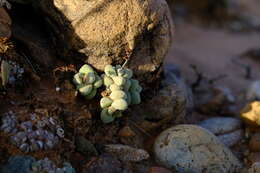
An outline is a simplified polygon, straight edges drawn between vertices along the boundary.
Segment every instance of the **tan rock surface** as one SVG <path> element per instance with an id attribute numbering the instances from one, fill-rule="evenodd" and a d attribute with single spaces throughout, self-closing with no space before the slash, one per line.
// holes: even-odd
<path id="1" fill-rule="evenodd" d="M 8 14 L 5 10 L 4 8 L 0 7 L 0 27 L 1 25 L 0 30 L 0 38 L 10 38 L 11 36 L 11 19 Z"/>
<path id="2" fill-rule="evenodd" d="M 54 0 L 53 3 L 50 1 L 40 1 L 40 7 L 50 18 L 56 29 L 55 31 L 60 40 L 67 45 L 69 51 L 76 51 L 80 52 L 84 55 L 82 59 L 89 63 L 99 70 L 103 70 L 104 66 L 111 63 L 124 63 L 123 57 L 129 52 L 132 55 L 129 64 L 139 78 L 144 79 L 149 82 L 150 77 L 160 69 L 161 65 L 171 43 L 172 35 L 172 24 L 170 12 L 167 3 L 163 0 L 149 0 L 145 1 L 139 0 L 115 0 L 111 1 L 101 0 L 94 1 L 76 0 Z"/>

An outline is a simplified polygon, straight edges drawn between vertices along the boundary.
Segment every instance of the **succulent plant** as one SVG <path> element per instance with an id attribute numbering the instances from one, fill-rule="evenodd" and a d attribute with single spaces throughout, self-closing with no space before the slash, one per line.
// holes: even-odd
<path id="1" fill-rule="evenodd" d="M 57 168 L 53 161 L 49 160 L 48 158 L 44 158 L 44 159 L 36 161 L 31 164 L 31 169 L 30 167 L 29 173 L 46 173 L 44 172 L 53 173 L 75 173 L 75 169 L 72 167 L 70 163 L 66 162 L 63 163 L 63 167 L 61 168 Z"/>
<path id="2" fill-rule="evenodd" d="M 101 77 L 96 73 L 92 67 L 86 64 L 80 68 L 80 69 L 78 73 L 74 75 L 73 81 L 76 86 L 79 93 L 87 99 L 91 99 L 94 98 L 97 92 L 97 88 L 101 87 L 103 83 L 103 81 Z"/>
<path id="3" fill-rule="evenodd" d="M 11 112 L 5 113 L 2 117 L 2 123 L 0 127 L 0 130 L 10 135 L 10 142 L 22 151 L 27 153 L 28 152 L 32 152 L 42 150 L 46 150 L 54 148 L 59 142 L 59 139 L 64 137 L 64 131 L 56 120 L 52 117 L 47 117 L 45 116 L 41 117 L 33 113 L 29 114 L 29 120 L 22 121 L 18 121 L 16 114 L 10 111 Z"/>
<path id="4" fill-rule="evenodd" d="M 102 109 L 101 114 L 101 119 L 104 123 L 108 123 L 113 122 L 115 118 L 120 117 L 122 116 L 122 112 L 126 110 L 127 109 L 129 105 L 135 104 L 139 104 L 141 101 L 140 93 L 142 90 L 142 88 L 139 83 L 138 80 L 132 79 L 133 73 L 133 71 L 124 67 L 125 66 L 116 65 L 118 66 L 106 65 L 104 71 L 105 72 L 102 76 L 103 82 L 106 87 L 106 89 L 103 93 L 103 97 L 100 101 L 100 105 Z"/>

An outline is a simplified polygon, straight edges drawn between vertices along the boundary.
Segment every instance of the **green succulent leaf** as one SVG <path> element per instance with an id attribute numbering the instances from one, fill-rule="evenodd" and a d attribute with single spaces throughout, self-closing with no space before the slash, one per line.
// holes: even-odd
<path id="1" fill-rule="evenodd" d="M 103 79 L 103 82 L 106 87 L 108 87 L 114 83 L 114 82 L 112 78 L 106 75 L 105 75 Z"/>
<path id="2" fill-rule="evenodd" d="M 127 104 L 126 100 L 122 99 L 117 99 L 116 101 L 115 99 L 111 106 L 115 108 L 116 110 L 120 110 L 123 111 L 127 109 L 128 108 L 128 104 Z"/>
<path id="3" fill-rule="evenodd" d="M 95 82 L 96 78 L 95 77 L 95 73 L 94 72 L 90 72 L 86 74 L 86 79 L 85 83 L 89 84 L 93 84 Z"/>
<path id="4" fill-rule="evenodd" d="M 101 108 L 105 108 L 110 106 L 112 104 L 113 100 L 112 100 L 108 97 L 104 97 L 100 100 L 100 104 Z"/>
<path id="5" fill-rule="evenodd" d="M 129 69 L 125 69 L 125 74 L 122 76 L 128 79 L 131 79 L 133 75 L 133 71 Z"/>
<path id="6" fill-rule="evenodd" d="M 122 99 L 126 99 L 127 97 L 126 93 L 124 91 L 120 90 L 114 90 L 116 91 L 112 91 L 111 95 L 110 93 L 110 98 L 113 100 Z"/>
<path id="7" fill-rule="evenodd" d="M 89 65 L 86 64 L 84 65 L 80 68 L 79 73 L 89 74 L 88 73 L 90 72 L 94 72 L 94 69 Z"/>
<path id="8" fill-rule="evenodd" d="M 124 86 L 124 90 L 127 91 L 130 89 L 131 85 L 131 80 L 127 79 L 125 85 Z"/>
<path id="9" fill-rule="evenodd" d="M 141 102 L 141 100 L 140 93 L 139 93 L 135 91 L 134 91 L 132 92 L 131 93 L 131 104 L 140 104 Z"/>
<path id="10" fill-rule="evenodd" d="M 126 79 L 120 76 L 116 76 L 112 77 L 112 78 L 116 85 L 121 86 L 125 84 L 126 80 Z"/>
<path id="11" fill-rule="evenodd" d="M 93 88 L 93 86 L 89 84 L 90 85 L 86 85 L 80 88 L 79 89 L 80 94 L 84 96 L 86 96 L 90 94 Z"/>
<path id="12" fill-rule="evenodd" d="M 93 88 L 91 92 L 87 95 L 84 97 L 89 100 L 94 98 L 97 92 L 97 89 L 95 88 Z"/>
<path id="13" fill-rule="evenodd" d="M 74 75 L 73 82 L 74 84 L 78 85 L 82 84 L 82 78 L 80 74 L 81 73 L 78 73 Z"/>
<path id="14" fill-rule="evenodd" d="M 102 78 L 97 75 L 95 75 L 96 80 L 94 84 L 95 89 L 96 88 L 100 88 L 102 86 L 103 82 Z"/>
<path id="15" fill-rule="evenodd" d="M 121 90 L 121 87 L 115 84 L 111 84 L 113 85 L 110 85 L 109 89 L 113 92 L 113 91 L 120 90 Z"/>
<path id="16" fill-rule="evenodd" d="M 131 85 L 130 90 L 132 91 L 136 91 L 139 85 L 139 81 L 134 79 L 131 79 Z"/>
<path id="17" fill-rule="evenodd" d="M 115 117 L 113 117 L 113 115 L 108 114 L 108 109 L 106 108 L 102 110 L 101 115 L 101 120 L 105 123 L 110 123 L 114 121 Z"/>
<path id="18" fill-rule="evenodd" d="M 112 76 L 116 76 L 117 75 L 116 70 L 112 65 L 107 65 L 105 66 L 105 70 L 104 70 L 106 75 L 112 77 Z"/>
<path id="19" fill-rule="evenodd" d="M 130 92 L 126 92 L 127 98 L 126 100 L 128 105 L 131 105 L 131 96 Z"/>

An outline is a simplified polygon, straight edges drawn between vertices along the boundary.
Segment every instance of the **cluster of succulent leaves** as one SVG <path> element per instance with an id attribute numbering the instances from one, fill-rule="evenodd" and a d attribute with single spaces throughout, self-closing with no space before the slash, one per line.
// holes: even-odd
<path id="1" fill-rule="evenodd" d="M 138 80 L 132 79 L 133 73 L 133 71 L 129 69 L 125 68 L 123 68 L 119 65 L 115 66 L 115 67 L 111 65 L 107 65 L 104 70 L 105 74 L 102 75 L 103 81 L 106 88 L 105 94 L 101 100 L 100 99 L 100 104 L 102 109 L 101 116 L 102 121 L 106 123 L 112 122 L 115 118 L 120 117 L 122 116 L 122 112 L 126 110 L 130 104 L 139 104 L 141 101 L 140 92 L 142 91 L 142 87 L 139 84 Z"/>
<path id="2" fill-rule="evenodd" d="M 104 72 L 99 78 L 98 74 L 90 66 L 85 64 L 80 68 L 79 72 L 75 75 L 73 80 L 77 87 L 78 92 L 88 99 L 92 99 L 97 93 L 97 89 L 103 85 L 105 86 L 105 91 L 102 92 L 102 97 L 100 101 L 100 105 L 102 109 L 101 114 L 101 120 L 105 123 L 109 123 L 115 120 L 114 119 L 122 116 L 122 112 L 126 110 L 129 105 L 138 104 L 142 101 L 140 95 L 142 88 L 139 83 L 138 80 L 132 79 L 133 75 L 133 70 L 123 67 L 119 65 L 115 66 L 110 65 L 106 65 Z"/>
<path id="3" fill-rule="evenodd" d="M 76 86 L 79 93 L 87 99 L 91 99 L 94 98 L 97 92 L 97 88 L 101 87 L 103 83 L 102 78 L 96 73 L 92 67 L 86 64 L 80 68 L 80 69 L 78 73 L 74 75 L 73 81 Z"/>

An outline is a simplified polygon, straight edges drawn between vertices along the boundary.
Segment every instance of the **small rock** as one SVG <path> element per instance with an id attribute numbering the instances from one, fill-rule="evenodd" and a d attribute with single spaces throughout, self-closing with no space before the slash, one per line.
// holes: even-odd
<path id="1" fill-rule="evenodd" d="M 256 100 L 260 100 L 260 81 L 253 81 L 255 82 L 251 83 L 246 92 L 246 99 L 251 101 Z"/>
<path id="2" fill-rule="evenodd" d="M 223 134 L 225 134 L 241 128 L 241 121 L 238 119 L 230 117 L 215 117 L 203 121 L 199 123 L 199 127 L 200 126 L 208 130 L 216 135 Z"/>
<path id="3" fill-rule="evenodd" d="M 256 152 L 254 153 L 250 153 L 250 156 L 249 154 L 248 158 L 251 163 L 260 162 L 260 152 Z"/>
<path id="4" fill-rule="evenodd" d="M 199 127 L 200 126 L 208 130 L 217 136 L 220 141 L 227 146 L 230 147 L 234 145 L 240 141 L 242 139 L 243 135 L 243 131 L 241 130 L 240 129 L 242 124 L 240 120 L 235 118 L 229 117 L 215 117 L 203 121 L 199 123 Z"/>
<path id="5" fill-rule="evenodd" d="M 1 169 L 0 167 L 0 172 L 3 173 L 28 173 L 29 170 L 32 163 L 35 162 L 35 159 L 29 156 L 14 156 L 10 158 L 9 157 L 8 163 L 4 166 Z"/>
<path id="6" fill-rule="evenodd" d="M 114 156 L 123 161 L 127 161 L 138 162 L 149 158 L 149 155 L 145 150 L 141 149 L 137 149 L 126 145 L 116 144 L 105 145 L 105 151 L 110 154 Z"/>
<path id="7" fill-rule="evenodd" d="M 220 141 L 228 147 L 231 147 L 238 143 L 238 142 L 242 140 L 244 132 L 243 134 L 243 130 L 236 130 L 236 131 L 229 133 L 217 136 Z"/>
<path id="8" fill-rule="evenodd" d="M 124 170 L 124 169 L 121 162 L 115 158 L 109 155 L 102 155 L 96 159 L 92 161 L 90 161 L 90 163 L 87 167 L 83 169 L 82 173 L 130 173 L 126 170 Z"/>
<path id="9" fill-rule="evenodd" d="M 140 111 L 136 114 L 144 115 L 147 119 L 157 120 L 158 121 L 167 118 L 172 118 L 175 124 L 176 123 L 180 123 L 187 122 L 185 121 L 189 118 L 186 117 L 191 114 L 190 113 L 193 107 L 193 98 L 192 93 L 186 84 L 182 80 L 178 80 L 175 84 L 173 83 L 169 85 L 168 84 L 159 90 L 157 94 L 153 97 L 142 104 L 139 105 L 137 109 Z M 150 106 L 152 105 L 157 105 L 155 106 Z"/>
<path id="10" fill-rule="evenodd" d="M 160 167 L 151 167 L 148 171 L 147 173 L 173 173 L 167 169 Z"/>
<path id="11" fill-rule="evenodd" d="M 257 62 L 259 62 L 260 58 L 260 49 L 259 48 L 253 49 L 255 48 L 251 49 L 242 54 L 243 57 L 247 57 Z M 256 81 L 252 83 L 259 82 L 260 82 L 260 81 Z"/>
<path id="12" fill-rule="evenodd" d="M 205 84 L 206 85 L 201 88 L 197 88 L 200 90 L 195 91 L 194 95 L 197 102 L 196 101 L 196 106 L 202 113 L 207 114 L 222 114 L 233 113 L 229 111 L 231 110 L 233 109 L 232 106 L 234 105 L 235 99 L 235 98 L 230 89 L 224 86 L 215 86 L 213 88 L 210 84 L 209 86 Z"/>
<path id="13" fill-rule="evenodd" d="M 11 36 L 11 19 L 8 14 L 5 10 L 4 8 L 0 7 L 0 27 L 1 25 L 0 30 L 0 38 L 10 38 Z"/>
<path id="14" fill-rule="evenodd" d="M 118 135 L 122 137 L 132 137 L 136 135 L 134 131 L 128 126 L 123 127 L 119 132 Z"/>
<path id="15" fill-rule="evenodd" d="M 257 133 L 253 135 L 250 140 L 249 145 L 250 150 L 254 152 L 260 152 L 260 133 Z"/>
<path id="16" fill-rule="evenodd" d="M 248 173 L 259 173 L 260 171 L 260 162 L 255 162 L 257 163 L 254 163 L 248 171 Z"/>
<path id="17" fill-rule="evenodd" d="M 96 149 L 92 143 L 83 137 L 81 136 L 80 136 L 76 138 L 76 150 L 84 155 L 89 159 L 94 156 L 97 156 L 98 154 L 97 150 Z"/>
<path id="18" fill-rule="evenodd" d="M 178 125 L 173 127 L 166 130 L 159 135 L 155 141 L 154 146 L 155 158 L 159 163 L 180 173 L 187 172 L 201 173 L 202 172 L 210 172 L 214 171 L 218 173 L 227 172 L 234 172 L 240 169 L 242 166 L 238 159 L 233 155 L 231 151 L 220 142 L 212 133 L 205 129 L 198 126 L 192 125 Z"/>
<path id="19" fill-rule="evenodd" d="M 163 73 L 163 77 L 164 77 L 162 81 L 162 85 L 165 86 L 175 83 L 176 83 L 176 81 L 181 79 L 181 74 L 180 69 L 177 65 L 168 63 L 166 64 L 164 64 Z"/>
<path id="20" fill-rule="evenodd" d="M 246 123 L 251 126 L 255 127 L 256 126 L 260 126 L 260 101 L 256 101 L 252 102 L 244 107 L 241 111 L 240 116 L 245 122 Z"/>

